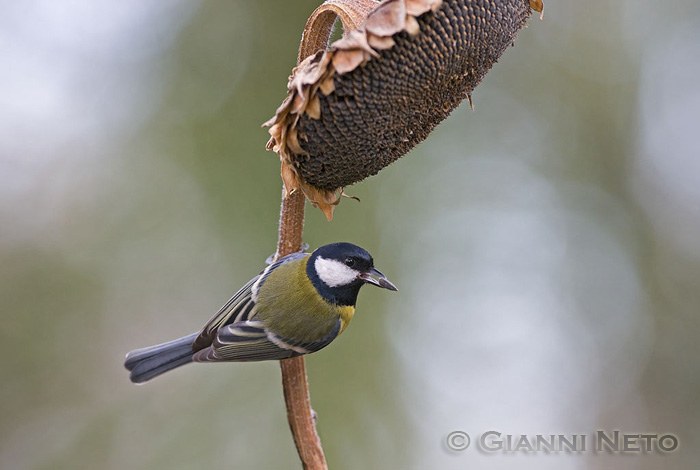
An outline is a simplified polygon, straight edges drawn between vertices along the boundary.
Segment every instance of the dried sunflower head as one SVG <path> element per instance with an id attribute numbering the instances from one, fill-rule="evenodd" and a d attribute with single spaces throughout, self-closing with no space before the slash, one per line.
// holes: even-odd
<path id="1" fill-rule="evenodd" d="M 331 219 L 345 187 L 373 175 L 405 154 L 421 141 L 466 98 L 471 99 L 471 93 L 513 40 L 531 13 L 531 8 L 541 10 L 541 0 L 386 0 L 375 7 L 356 29 L 348 31 L 326 51 L 322 50 L 308 57 L 295 68 L 288 84 L 289 94 L 267 125 L 271 136 L 267 148 L 278 153 L 282 162 L 282 177 L 287 191 L 300 190 Z M 331 3 L 352 3 L 357 0 L 337 0 Z"/>

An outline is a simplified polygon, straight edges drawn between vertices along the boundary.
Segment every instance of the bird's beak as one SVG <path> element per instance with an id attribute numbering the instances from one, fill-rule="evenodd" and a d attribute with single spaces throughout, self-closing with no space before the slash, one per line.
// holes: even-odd
<path id="1" fill-rule="evenodd" d="M 398 291 L 397 287 L 387 279 L 385 275 L 375 268 L 373 268 L 366 273 L 361 274 L 360 277 L 362 279 L 367 283 L 383 288 L 393 291 Z M 376 276 L 376 280 L 374 277 L 371 276 Z"/>

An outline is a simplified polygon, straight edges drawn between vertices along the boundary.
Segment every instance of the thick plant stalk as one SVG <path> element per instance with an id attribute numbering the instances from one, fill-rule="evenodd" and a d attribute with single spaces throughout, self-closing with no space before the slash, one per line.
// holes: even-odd
<path id="1" fill-rule="evenodd" d="M 283 389 L 289 424 L 304 470 L 327 470 L 327 464 L 312 414 L 304 356 L 280 360 Z M 304 30 L 299 50 L 298 63 L 320 50 L 326 50 L 336 16 L 341 19 L 345 33 L 356 28 L 377 4 L 372 0 L 328 0 L 311 15 Z M 300 191 L 288 191 L 283 187 L 277 253 L 278 258 L 301 250 L 306 196 Z"/>
<path id="2" fill-rule="evenodd" d="M 327 465 L 319 437 L 316 431 L 311 409 L 304 356 L 280 360 L 284 396 L 287 409 L 288 420 L 303 467 L 310 470 L 327 469 Z M 277 251 L 279 257 L 301 250 L 302 240 L 304 217 L 305 197 L 299 190 L 288 195 L 285 190 L 283 196 L 280 219 L 279 237 Z"/>

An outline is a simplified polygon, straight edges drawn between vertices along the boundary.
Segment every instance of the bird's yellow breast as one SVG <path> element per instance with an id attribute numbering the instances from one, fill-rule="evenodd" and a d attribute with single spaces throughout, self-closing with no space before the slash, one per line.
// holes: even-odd
<path id="1" fill-rule="evenodd" d="M 341 323 L 340 333 L 342 333 L 349 323 L 353 317 L 355 310 L 355 306 L 338 306 L 337 309 L 340 317 Z"/>

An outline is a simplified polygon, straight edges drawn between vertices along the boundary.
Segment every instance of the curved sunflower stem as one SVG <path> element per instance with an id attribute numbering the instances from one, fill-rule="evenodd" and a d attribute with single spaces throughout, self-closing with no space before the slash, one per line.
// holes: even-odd
<path id="1" fill-rule="evenodd" d="M 315 425 L 315 420 L 311 409 L 308 384 L 306 373 L 304 356 L 280 360 L 283 389 L 289 425 L 304 469 L 313 470 L 327 470 L 327 465 L 325 457 Z M 296 191 L 286 196 L 283 190 L 277 253 L 278 258 L 300 250 L 302 246 L 302 239 L 304 219 L 305 197 L 301 191 Z"/>
<path id="2" fill-rule="evenodd" d="M 374 0 L 327 0 L 314 11 L 307 21 L 302 37 L 298 58 L 298 63 L 320 50 L 326 49 L 336 18 L 340 18 L 344 34 L 358 28 L 372 10 L 380 3 Z"/>

